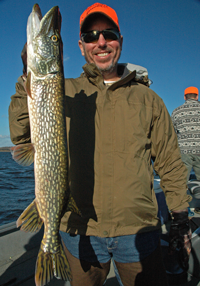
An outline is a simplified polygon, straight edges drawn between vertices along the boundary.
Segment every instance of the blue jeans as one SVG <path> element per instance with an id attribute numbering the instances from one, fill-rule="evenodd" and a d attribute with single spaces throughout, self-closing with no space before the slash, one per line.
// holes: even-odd
<path id="1" fill-rule="evenodd" d="M 116 262 L 126 263 L 137 262 L 142 260 L 150 254 L 157 248 L 159 241 L 159 231 L 150 231 L 152 232 L 141 233 L 130 235 L 120 236 L 112 238 L 104 238 L 93 236 L 76 235 L 72 235 L 68 233 L 60 232 L 63 241 L 72 255 L 77 258 L 83 260 L 91 262 L 97 262 L 104 263 L 108 262 L 112 257 Z"/>
<path id="2" fill-rule="evenodd" d="M 66 246 L 71 257 L 66 253 L 72 268 L 72 273 L 74 276 L 75 281 L 73 285 L 86 285 L 88 280 L 91 283 L 91 273 L 92 265 L 106 265 L 112 259 L 116 277 L 120 285 L 123 286 L 122 282 L 128 276 L 124 276 L 126 272 L 129 277 L 130 281 L 123 285 L 129 285 L 131 280 L 133 282 L 138 272 L 141 279 L 141 276 L 144 281 L 135 285 L 144 285 L 146 277 L 142 273 L 140 274 L 141 271 L 149 277 L 149 285 L 159 286 L 167 285 L 165 279 L 166 274 L 160 253 L 160 246 L 159 242 L 160 238 L 159 231 L 150 231 L 152 232 L 140 233 L 133 235 L 129 235 L 110 238 L 104 238 L 92 236 L 76 235 L 69 234 L 62 232 L 60 232 L 63 241 Z M 94 284 L 87 284 L 90 285 L 96 285 L 98 279 L 98 274 L 101 275 L 101 267 L 96 266 L 95 275 L 97 281 L 92 281 Z M 126 271 L 119 276 L 118 267 L 122 268 L 119 271 Z M 149 276 L 148 269 L 153 275 L 153 281 Z M 86 279 L 84 284 L 82 284 L 82 279 Z M 123 280 L 119 277 L 123 274 Z M 141 269 L 139 273 L 137 269 Z M 76 275 L 78 271 L 79 275 Z M 128 273 L 127 271 L 128 266 Z"/>

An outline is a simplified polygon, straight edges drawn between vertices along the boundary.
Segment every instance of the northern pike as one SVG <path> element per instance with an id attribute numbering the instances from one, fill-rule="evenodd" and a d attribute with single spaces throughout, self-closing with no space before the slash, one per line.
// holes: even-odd
<path id="1" fill-rule="evenodd" d="M 17 227 L 21 226 L 21 229 L 27 231 L 38 231 L 44 223 L 44 233 L 37 258 L 35 274 L 35 282 L 37 286 L 42 286 L 48 283 L 54 276 L 60 279 L 67 280 L 72 279 L 68 261 L 62 247 L 59 231 L 60 221 L 67 202 L 70 199 L 72 209 L 79 213 L 68 191 L 68 162 L 67 145 L 66 122 L 64 107 L 64 100 L 65 96 L 64 89 L 64 77 L 62 57 L 62 41 L 60 33 L 61 25 L 61 16 L 58 5 L 49 10 L 43 18 L 38 4 L 35 4 L 28 19 L 27 26 L 27 75 L 26 88 L 28 96 L 28 105 L 31 136 L 31 143 L 21 144 L 12 148 L 13 159 L 20 164 L 25 166 L 30 165 L 34 160 L 35 192 L 35 199 L 24 211 L 17 220 Z"/>

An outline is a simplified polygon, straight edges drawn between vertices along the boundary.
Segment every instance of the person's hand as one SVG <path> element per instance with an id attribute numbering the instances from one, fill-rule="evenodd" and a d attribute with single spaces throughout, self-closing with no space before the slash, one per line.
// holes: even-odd
<path id="1" fill-rule="evenodd" d="M 181 266 L 183 269 L 187 269 L 188 267 L 189 256 L 191 251 L 191 240 L 192 234 L 191 230 L 188 215 L 188 211 L 186 210 L 182 210 L 184 211 L 176 211 L 172 212 L 172 220 L 170 229 L 169 234 L 169 255 L 171 255 L 175 252 L 176 248 L 179 248 L 179 258 Z"/>
<path id="2" fill-rule="evenodd" d="M 27 76 L 27 44 L 26 42 L 21 53 L 21 56 L 23 64 L 23 79 L 25 80 Z"/>

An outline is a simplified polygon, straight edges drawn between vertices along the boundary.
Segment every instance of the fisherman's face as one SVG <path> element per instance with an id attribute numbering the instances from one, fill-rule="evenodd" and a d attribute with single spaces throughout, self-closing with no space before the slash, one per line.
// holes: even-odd
<path id="1" fill-rule="evenodd" d="M 117 76 L 117 63 L 120 57 L 121 52 L 122 48 L 123 37 L 122 36 L 117 40 L 105 40 L 104 36 L 100 33 L 99 38 L 96 42 L 89 43 L 85 43 L 84 41 L 79 40 L 79 45 L 82 54 L 85 58 L 87 63 L 94 63 L 98 68 L 101 72 L 105 78 L 110 78 Z M 97 17 L 97 19 L 92 21 L 85 32 L 96 30 L 101 31 L 105 29 L 112 29 L 116 27 L 105 17 Z"/>

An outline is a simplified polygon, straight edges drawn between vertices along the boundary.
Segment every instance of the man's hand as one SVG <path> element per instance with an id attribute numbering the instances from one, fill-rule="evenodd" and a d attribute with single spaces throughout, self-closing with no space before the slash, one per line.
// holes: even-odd
<path id="1" fill-rule="evenodd" d="M 191 251 L 191 240 L 192 234 L 189 221 L 188 215 L 188 211 L 187 210 L 183 210 L 181 211 L 176 211 L 172 212 L 172 220 L 169 235 L 169 254 L 171 255 L 175 252 L 176 248 L 179 248 L 179 258 L 181 266 L 183 269 L 187 269 L 188 267 L 189 256 Z"/>

